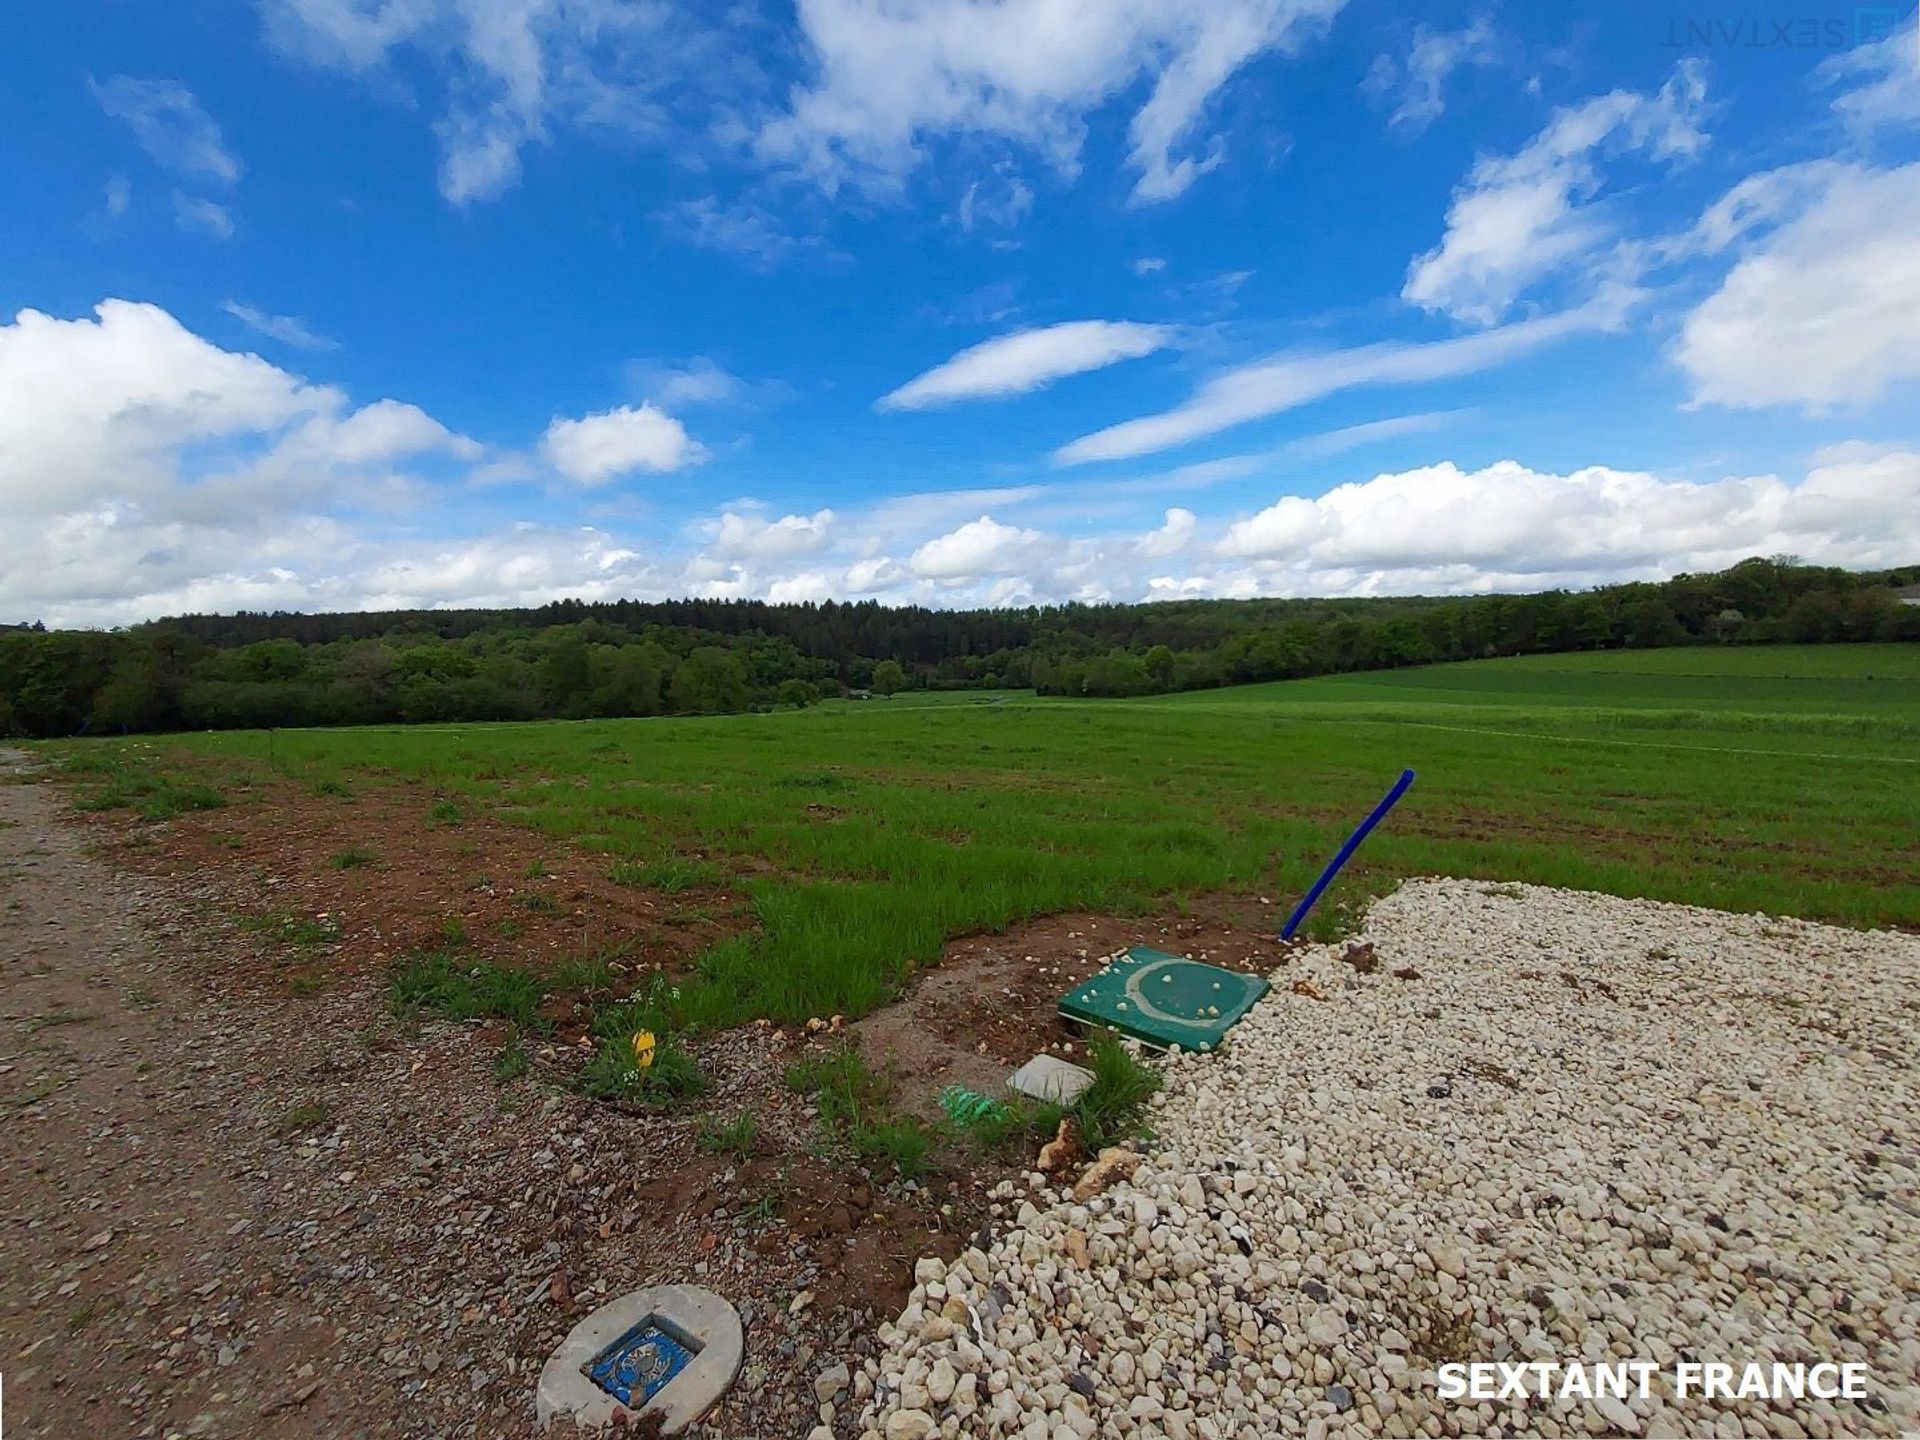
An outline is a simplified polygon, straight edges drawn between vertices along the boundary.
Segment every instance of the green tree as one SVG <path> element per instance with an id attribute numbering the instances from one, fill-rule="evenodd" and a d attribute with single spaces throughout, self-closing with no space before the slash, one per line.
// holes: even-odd
<path id="1" fill-rule="evenodd" d="M 673 710 L 694 713 L 729 713 L 743 710 L 748 706 L 749 694 L 743 671 L 734 655 L 722 646 L 703 646 L 692 651 L 676 669 L 668 688 Z"/>
<path id="2" fill-rule="evenodd" d="M 903 669 L 897 661 L 890 658 L 881 661 L 873 669 L 873 688 L 882 695 L 891 696 L 907 687 L 907 678 Z"/>
<path id="3" fill-rule="evenodd" d="M 1145 668 L 1154 689 L 1164 691 L 1173 688 L 1177 670 L 1177 662 L 1173 650 L 1165 644 L 1156 644 L 1149 649 L 1143 658 Z"/>
<path id="4" fill-rule="evenodd" d="M 782 681 L 776 690 L 776 703 L 804 709 L 820 699 L 820 691 L 812 683 L 795 678 Z"/>

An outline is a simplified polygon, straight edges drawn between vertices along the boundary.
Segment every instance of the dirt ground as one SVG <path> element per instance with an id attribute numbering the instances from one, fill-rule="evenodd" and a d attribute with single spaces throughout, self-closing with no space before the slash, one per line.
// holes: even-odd
<path id="1" fill-rule="evenodd" d="M 565 1088 L 584 1020 L 562 999 L 525 1078 L 497 1079 L 498 1031 L 482 1024 L 402 1025 L 388 1011 L 386 973 L 396 956 L 456 934 L 479 955 L 542 964 L 616 949 L 628 971 L 677 970 L 710 941 L 748 922 L 736 897 L 714 890 L 667 895 L 611 884 L 601 858 L 475 814 L 436 823 L 430 793 L 405 787 L 342 797 L 269 787 L 226 808 L 157 823 L 72 813 L 66 788 L 13 751 L 0 755 L 0 1163 L 0 1365 L 12 1436 L 494 1436 L 531 1433 L 533 1382 L 546 1355 L 577 1318 L 623 1289 L 672 1280 L 710 1285 L 739 1306 L 749 1334 L 743 1376 L 702 1433 L 726 1437 L 797 1436 L 822 1419 L 811 1382 L 823 1367 L 868 1353 L 875 1324 L 898 1310 L 918 1255 L 955 1253 L 987 1224 L 985 1194 L 1010 1164 L 965 1161 L 911 1186 L 866 1173 L 823 1145 L 817 1122 L 781 1078 L 794 1057 L 831 1040 L 752 1025 L 699 1042 L 712 1093 L 696 1111 L 649 1112 L 591 1102 Z M 851 1027 L 868 1054 L 893 1066 L 900 1099 L 928 1113 L 939 1086 L 957 1081 L 988 1090 L 1042 1045 L 1072 1053 L 1051 1001 L 1113 951 L 1138 942 L 1242 967 L 1272 964 L 1271 909 L 1252 899 L 1149 921 L 1057 916 L 1006 935 L 965 938 L 899 1002 Z M 723 1121 L 746 1111 L 759 1120 L 753 1154 L 741 1159 L 701 1147 L 701 1114 Z"/>

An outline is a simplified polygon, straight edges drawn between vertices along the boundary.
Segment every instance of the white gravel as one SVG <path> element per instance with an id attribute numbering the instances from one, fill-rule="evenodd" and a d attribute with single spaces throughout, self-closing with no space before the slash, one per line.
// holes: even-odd
<path id="1" fill-rule="evenodd" d="M 1920 1428 L 1920 1096 L 1920 939 L 1534 887 L 1437 880 L 1411 883 L 1373 908 L 1367 923 L 1378 964 L 1363 974 L 1334 946 L 1296 956 L 1218 1056 L 1175 1058 L 1151 1122 L 1160 1146 L 1133 1180 L 1082 1206 L 1048 1188 L 1008 1198 L 1009 1224 L 989 1250 L 922 1264 L 912 1301 L 852 1387 L 862 1436 L 1213 1437 L 1598 1433 L 1756 1435 L 1898 1434 Z M 1435 1368 L 1444 1361 L 1656 1361 L 1651 1398 L 1467 1402 L 1438 1398 Z M 1866 1362 L 1868 1400 L 1676 1400 L 1669 1379 L 1676 1360 Z"/>

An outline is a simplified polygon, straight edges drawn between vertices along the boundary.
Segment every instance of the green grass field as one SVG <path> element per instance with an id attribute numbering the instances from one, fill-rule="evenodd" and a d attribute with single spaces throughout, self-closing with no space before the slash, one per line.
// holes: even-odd
<path id="1" fill-rule="evenodd" d="M 1420 779 L 1338 890 L 1348 903 L 1419 872 L 1519 880 L 1865 925 L 1920 926 L 1920 646 L 1831 646 L 1628 652 L 1491 661 L 1124 701 L 1079 701 L 973 693 L 825 704 L 808 711 L 717 718 L 203 734 L 160 741 L 157 748 L 276 768 L 311 783 L 421 777 L 454 798 L 603 854 L 630 875 L 723 874 L 750 897 L 758 928 L 709 950 L 679 1003 L 682 1024 L 865 1012 L 953 936 L 1064 909 L 1143 913 L 1213 889 L 1273 896 L 1275 924 L 1350 828 L 1405 766 Z"/>

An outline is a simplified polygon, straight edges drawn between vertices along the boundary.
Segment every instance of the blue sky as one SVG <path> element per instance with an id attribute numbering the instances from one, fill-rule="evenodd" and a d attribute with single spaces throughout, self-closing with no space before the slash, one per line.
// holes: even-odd
<path id="1" fill-rule="evenodd" d="M 25 0 L 3 19 L 0 165 L 0 618 L 106 625 L 186 610 L 501 603 L 690 593 L 967 604 L 1194 595 L 1436 592 L 1594 584 L 1783 551 L 1854 566 L 1920 561 L 1920 50 L 1910 7 L 1389 5 L 1368 0 L 834 1 L 675 7 L 629 0 Z"/>

